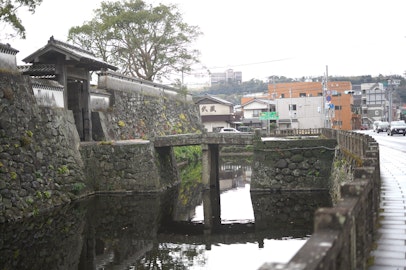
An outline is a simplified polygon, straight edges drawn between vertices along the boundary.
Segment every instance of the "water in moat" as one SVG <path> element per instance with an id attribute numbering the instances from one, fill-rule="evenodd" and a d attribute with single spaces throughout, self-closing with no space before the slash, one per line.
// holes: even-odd
<path id="1" fill-rule="evenodd" d="M 250 166 L 242 164 L 238 161 L 228 162 L 221 164 L 220 188 L 202 191 L 201 185 L 186 180 L 184 185 L 159 195 L 100 195 L 57 209 L 51 213 L 24 220 L 18 223 L 1 225 L 0 260 L 0 269 L 205 269 L 258 269 L 264 262 L 287 262 L 308 238 L 312 231 L 313 223 L 313 215 L 316 208 L 330 205 L 330 196 L 326 193 L 250 193 Z M 200 165 L 188 168 L 187 175 L 194 175 L 201 170 Z"/>

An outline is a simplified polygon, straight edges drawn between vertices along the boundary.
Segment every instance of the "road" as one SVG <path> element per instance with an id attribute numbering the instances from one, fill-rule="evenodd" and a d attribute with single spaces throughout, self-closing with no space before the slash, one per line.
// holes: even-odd
<path id="1" fill-rule="evenodd" d="M 361 132 L 372 136 L 379 144 L 380 145 L 380 149 L 383 148 L 382 150 L 385 151 L 385 148 L 388 148 L 396 150 L 402 152 L 406 155 L 406 136 L 396 134 L 392 136 L 388 136 L 386 132 L 376 133 L 371 130 Z"/>
<path id="2" fill-rule="evenodd" d="M 380 225 L 378 229 L 377 249 L 371 252 L 371 258 L 374 258 L 373 264 L 368 270 L 377 270 L 406 269 L 406 136 L 400 135 L 389 136 L 385 133 L 376 133 L 369 130 L 361 132 L 371 136 L 379 143 L 381 179 L 382 183 L 381 189 L 380 214 Z"/>

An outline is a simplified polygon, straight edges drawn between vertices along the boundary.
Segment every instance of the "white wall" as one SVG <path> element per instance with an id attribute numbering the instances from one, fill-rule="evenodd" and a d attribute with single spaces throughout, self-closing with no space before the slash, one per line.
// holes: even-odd
<path id="1" fill-rule="evenodd" d="M 199 107 L 200 115 L 229 115 L 232 113 L 231 108 L 230 106 L 216 103 L 212 103 L 214 104 L 199 104 Z"/>
<path id="2" fill-rule="evenodd" d="M 324 118 L 322 112 L 323 101 L 323 97 L 301 97 L 299 98 L 292 98 L 276 99 L 276 109 L 279 114 L 279 119 L 297 119 L 297 122 L 293 122 L 292 128 L 306 129 L 309 128 L 323 128 L 323 120 Z M 289 112 L 289 104 L 296 104 L 296 110 Z"/>
<path id="3" fill-rule="evenodd" d="M 64 108 L 64 103 L 63 90 L 57 90 L 45 89 L 38 87 L 37 88 L 34 84 L 33 89 L 34 95 L 39 105 L 43 106 Z"/>
<path id="4" fill-rule="evenodd" d="M 267 104 L 262 103 L 258 102 L 253 102 L 243 107 L 244 111 L 243 117 L 246 118 L 258 118 L 260 117 L 256 115 L 256 116 L 253 115 L 254 111 L 255 110 L 268 111 L 268 108 Z"/>

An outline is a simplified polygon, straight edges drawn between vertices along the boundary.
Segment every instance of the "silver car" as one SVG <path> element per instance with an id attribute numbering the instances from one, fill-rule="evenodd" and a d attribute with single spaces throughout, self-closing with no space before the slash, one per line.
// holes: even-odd
<path id="1" fill-rule="evenodd" d="M 395 134 L 403 134 L 404 137 L 406 134 L 406 124 L 404 120 L 399 120 L 401 121 L 394 121 L 390 122 L 390 126 L 388 129 L 387 134 L 391 136 L 392 136 Z"/>

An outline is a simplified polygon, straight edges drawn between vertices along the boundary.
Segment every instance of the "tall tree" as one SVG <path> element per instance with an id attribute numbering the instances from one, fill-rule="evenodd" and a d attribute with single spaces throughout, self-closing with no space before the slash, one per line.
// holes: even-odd
<path id="1" fill-rule="evenodd" d="M 199 52 L 191 48 L 192 43 L 202 34 L 198 27 L 189 25 L 184 22 L 181 14 L 175 5 L 162 5 L 154 6 L 147 4 L 142 0 L 124 0 L 115 2 L 102 2 L 100 8 L 95 10 L 95 15 L 93 19 L 81 26 L 70 28 L 68 39 L 76 44 L 94 52 L 98 56 L 111 63 L 119 66 L 124 74 L 133 76 L 152 81 L 157 78 L 165 77 L 171 72 L 184 72 L 190 70 L 190 66 L 198 61 Z"/>
<path id="2" fill-rule="evenodd" d="M 21 19 L 17 15 L 17 10 L 23 7 L 27 7 L 30 12 L 34 13 L 37 6 L 41 4 L 43 0 L 0 0 L 0 22 L 4 22 L 7 25 L 11 25 L 12 27 L 17 33 L 20 37 L 24 38 L 26 37 L 25 32 L 25 28 L 22 23 Z"/>

